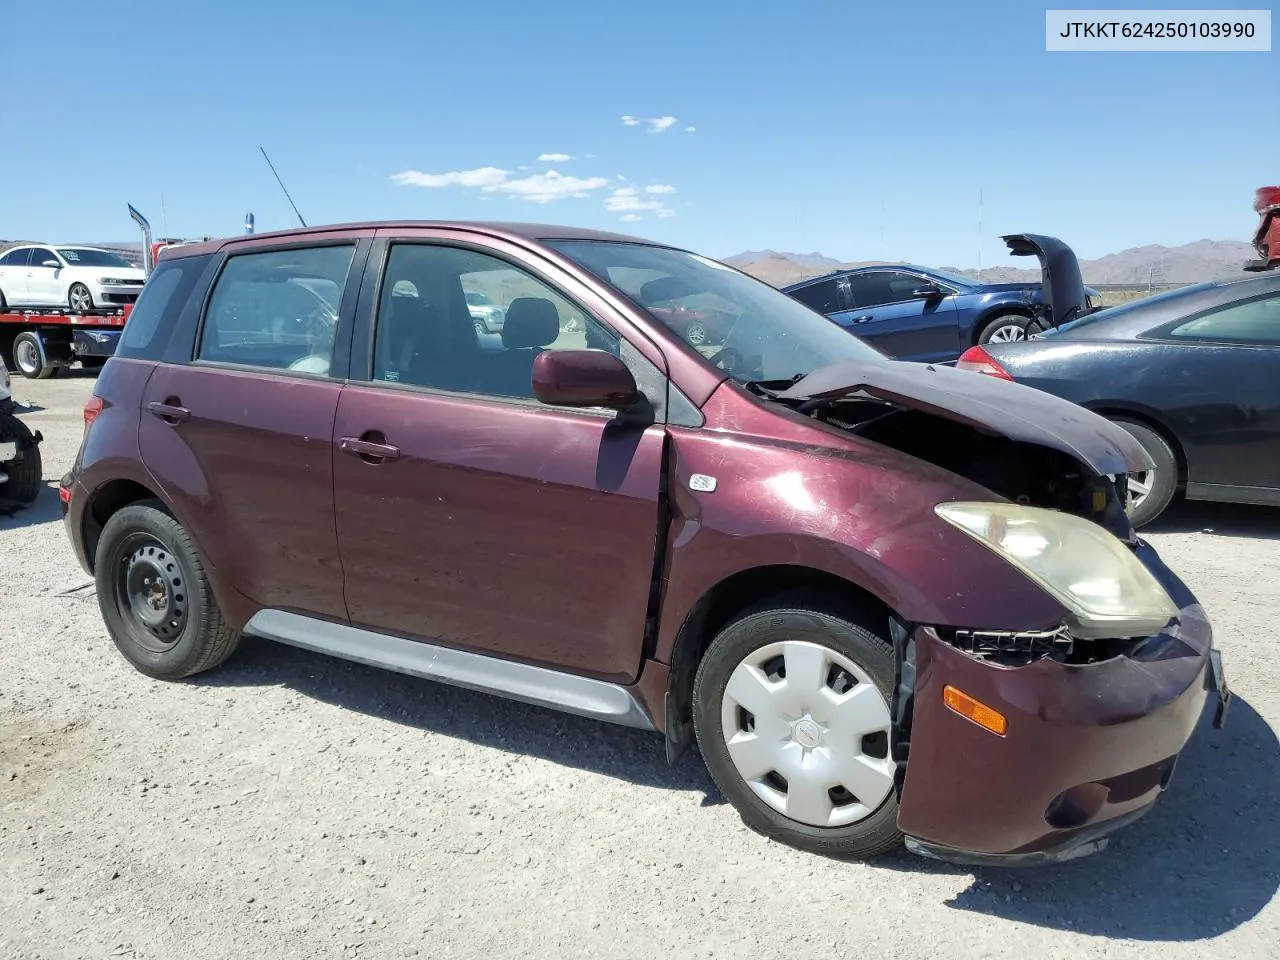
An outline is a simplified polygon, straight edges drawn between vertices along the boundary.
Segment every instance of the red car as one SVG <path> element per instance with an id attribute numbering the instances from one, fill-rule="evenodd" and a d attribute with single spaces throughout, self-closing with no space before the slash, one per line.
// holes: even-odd
<path id="1" fill-rule="evenodd" d="M 1259 214 L 1259 224 L 1253 239 L 1253 244 L 1259 256 L 1259 260 L 1247 261 L 1245 269 L 1252 271 L 1263 271 L 1280 267 L 1280 185 L 1258 188 L 1255 195 L 1254 210 Z"/>
<path id="2" fill-rule="evenodd" d="M 1166 785 L 1212 689 L 1224 709 L 1228 697 L 1205 611 L 1125 517 L 1124 476 L 1150 466 L 1143 448 L 1117 425 L 1032 388 L 945 368 L 891 361 L 784 293 L 709 258 L 630 237 L 556 226 L 433 222 L 329 226 L 186 245 L 164 252 L 85 408 L 84 441 L 61 489 L 67 534 L 94 579 L 105 626 L 124 658 L 149 676 L 174 680 L 218 667 L 246 634 L 663 734 L 672 759 L 695 740 L 716 783 L 751 828 L 807 851 L 869 857 L 905 844 L 919 854 L 975 862 L 1035 862 L 1079 856 L 1149 809 Z M 707 357 L 645 306 L 701 298 L 730 305 L 733 319 L 720 350 Z M 466 299 L 485 289 L 505 311 L 501 337 L 476 335 Z M 298 311 L 294 287 L 330 290 L 335 309 Z"/>

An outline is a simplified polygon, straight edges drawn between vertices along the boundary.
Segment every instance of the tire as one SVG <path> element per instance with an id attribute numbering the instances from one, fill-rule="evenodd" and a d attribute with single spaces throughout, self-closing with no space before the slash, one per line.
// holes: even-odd
<path id="1" fill-rule="evenodd" d="M 7 300 L 4 295 L 2 290 L 0 290 L 0 313 L 7 312 L 8 308 Z"/>
<path id="2" fill-rule="evenodd" d="M 477 319 L 473 319 L 473 326 L 476 333 L 480 335 L 483 335 L 487 333 L 487 328 L 483 321 Z"/>
<path id="3" fill-rule="evenodd" d="M 0 440 L 7 442 L 17 442 L 19 448 L 16 458 L 0 466 L 0 470 L 7 474 L 7 479 L 0 483 L 0 501 L 5 501 L 28 504 L 36 499 L 43 485 L 43 468 L 40 448 L 29 428 L 12 413 L 0 413 Z"/>
<path id="4" fill-rule="evenodd" d="M 37 334 L 30 331 L 23 331 L 14 338 L 12 349 L 15 369 L 27 379 L 46 379 L 54 374 L 56 367 L 48 363 L 44 356 L 43 346 Z"/>
<path id="5" fill-rule="evenodd" d="M 695 676 L 693 696 L 694 727 L 700 752 L 714 781 L 751 830 L 797 849 L 843 859 L 866 859 L 889 852 L 900 846 L 894 764 L 889 754 L 894 656 L 892 643 L 813 594 L 794 594 L 750 610 L 724 628 L 709 645 Z M 792 680 L 759 680 L 775 674 L 777 662 L 790 663 Z M 836 726 L 857 742 L 843 741 L 844 751 L 832 749 Z M 832 700 L 862 705 L 854 713 L 835 711 Z M 732 754 L 725 732 L 727 728 L 739 748 Z M 758 705 L 754 713 L 742 705 L 744 700 Z M 839 693 L 830 685 L 833 679 L 843 688 Z M 792 774 L 792 785 L 778 767 Z M 865 802 L 850 789 L 861 789 Z"/>
<path id="6" fill-rule="evenodd" d="M 1129 478 L 1130 492 L 1130 502 L 1126 508 L 1131 522 L 1136 529 L 1149 524 L 1165 511 L 1175 495 L 1178 483 L 1178 471 L 1177 458 L 1171 446 L 1160 433 L 1140 422 L 1114 416 L 1111 421 L 1126 430 L 1148 452 L 1155 464 L 1155 469 L 1146 475 L 1131 474 Z M 1139 489 L 1145 487 L 1147 492 L 1135 499 L 1134 478 L 1139 478 Z"/>
<path id="7" fill-rule="evenodd" d="M 221 664 L 237 649 L 241 634 L 225 622 L 198 554 L 186 530 L 153 500 L 127 506 L 113 514 L 104 526 L 95 555 L 95 578 L 100 611 L 118 651 L 140 672 L 155 679 L 176 680 L 207 671 Z M 135 612 L 139 607 L 146 609 L 143 590 L 161 606 L 148 609 L 149 622 Z M 129 596 L 137 597 L 136 607 Z"/>
<path id="8" fill-rule="evenodd" d="M 72 311 L 83 312 L 93 309 L 94 305 L 91 293 L 86 285 L 82 283 L 73 283 L 68 290 L 68 305 Z"/>
<path id="9" fill-rule="evenodd" d="M 987 321 L 982 328 L 978 338 L 978 344 L 985 344 L 991 342 L 1012 342 L 1026 339 L 1031 318 L 1022 314 L 1014 313 L 1004 313 L 996 316 Z"/>

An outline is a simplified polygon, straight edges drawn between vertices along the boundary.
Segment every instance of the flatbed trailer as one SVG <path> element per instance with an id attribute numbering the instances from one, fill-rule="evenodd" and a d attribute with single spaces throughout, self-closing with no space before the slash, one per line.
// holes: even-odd
<path id="1" fill-rule="evenodd" d="M 29 379 L 41 379 L 56 375 L 79 360 L 88 369 L 100 367 L 114 352 L 132 309 L 132 304 L 120 307 L 100 308 L 82 312 L 72 312 L 63 307 L 47 307 L 10 308 L 0 314 L 0 353 L 7 367 Z"/>

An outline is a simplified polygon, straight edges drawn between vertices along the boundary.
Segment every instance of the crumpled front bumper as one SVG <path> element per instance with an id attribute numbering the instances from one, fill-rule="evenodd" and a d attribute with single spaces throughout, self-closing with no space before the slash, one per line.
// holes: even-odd
<path id="1" fill-rule="evenodd" d="M 1133 654 L 1087 665 L 1070 665 L 1046 658 L 1018 668 L 1001 666 L 975 658 L 946 642 L 933 627 L 915 630 L 916 682 L 908 759 L 900 802 L 899 825 L 911 850 L 931 857 L 973 863 L 1032 863 L 1073 858 L 1103 848 L 1106 835 L 1144 815 L 1171 781 L 1178 756 L 1197 725 L 1211 689 L 1219 703 L 1219 724 L 1229 698 L 1207 615 L 1192 595 L 1144 544 L 1139 553 L 1181 606 L 1180 617 L 1164 632 L 1145 641 Z M 952 711 L 943 703 L 943 687 L 949 683 L 1006 716 L 1007 731 L 1000 737 Z"/>

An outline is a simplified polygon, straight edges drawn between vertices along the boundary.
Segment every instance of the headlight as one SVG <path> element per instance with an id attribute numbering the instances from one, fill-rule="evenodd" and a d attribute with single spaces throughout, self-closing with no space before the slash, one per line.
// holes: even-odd
<path id="1" fill-rule="evenodd" d="M 1180 611 L 1153 575 L 1123 542 L 1095 523 L 1073 515 L 1045 509 L 1000 502 L 955 502 L 939 504 L 935 509 L 939 516 L 1003 557 L 1060 602 L 1073 614 L 1072 633 L 1081 638 L 1119 638 L 1149 635 L 1161 631 Z"/>

